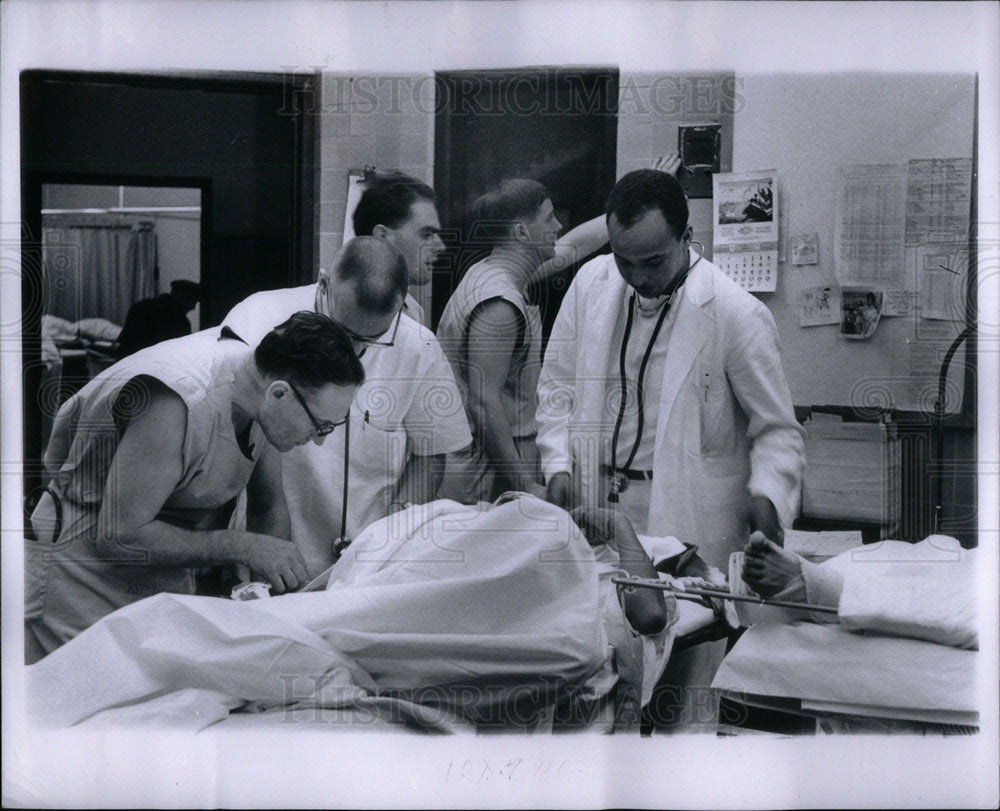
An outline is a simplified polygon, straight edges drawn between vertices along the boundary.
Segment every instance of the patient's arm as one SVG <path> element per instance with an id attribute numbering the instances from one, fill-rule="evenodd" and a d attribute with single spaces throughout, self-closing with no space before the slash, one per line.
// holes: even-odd
<path id="1" fill-rule="evenodd" d="M 605 508 L 578 507 L 570 513 L 592 546 L 606 543 L 618 553 L 620 567 L 626 571 L 629 576 L 657 580 L 658 574 L 638 539 L 627 517 L 622 513 Z M 626 616 L 634 629 L 640 633 L 649 635 L 658 633 L 665 627 L 668 618 L 664 596 L 661 591 L 647 588 L 634 588 L 625 590 L 624 596 Z"/>

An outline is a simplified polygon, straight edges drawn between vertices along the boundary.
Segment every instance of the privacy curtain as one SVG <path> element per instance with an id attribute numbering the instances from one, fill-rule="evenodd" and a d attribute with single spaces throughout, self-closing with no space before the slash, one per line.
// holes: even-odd
<path id="1" fill-rule="evenodd" d="M 156 292 L 157 241 L 154 225 L 151 221 L 140 221 L 95 215 L 90 217 L 75 216 L 71 219 L 55 216 L 47 217 L 43 233 L 43 290 L 46 297 L 44 312 L 75 322 L 82 318 L 100 317 L 122 325 L 129 308 L 136 301 L 154 296 Z"/>

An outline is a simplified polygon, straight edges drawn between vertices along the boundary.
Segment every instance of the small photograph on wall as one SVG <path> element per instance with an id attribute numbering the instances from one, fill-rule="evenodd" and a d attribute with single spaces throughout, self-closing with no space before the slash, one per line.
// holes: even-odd
<path id="1" fill-rule="evenodd" d="M 883 304 L 883 292 L 874 290 L 854 288 L 844 288 L 841 295 L 841 311 L 840 334 L 846 338 L 856 340 L 870 338 L 876 330 L 881 315 Z"/>
<path id="2" fill-rule="evenodd" d="M 718 225 L 728 225 L 747 222 L 773 222 L 773 178 L 759 173 L 750 173 L 743 175 L 728 175 L 732 180 L 720 180 L 718 187 Z"/>

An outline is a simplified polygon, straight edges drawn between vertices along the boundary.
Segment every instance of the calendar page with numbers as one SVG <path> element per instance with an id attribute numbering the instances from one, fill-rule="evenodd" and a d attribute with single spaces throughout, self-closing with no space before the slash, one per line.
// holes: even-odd
<path id="1" fill-rule="evenodd" d="M 776 290 L 778 255 L 778 203 L 776 171 L 768 170 L 748 173 L 716 173 L 713 177 L 714 264 L 745 289 L 752 291 L 772 291 Z"/>

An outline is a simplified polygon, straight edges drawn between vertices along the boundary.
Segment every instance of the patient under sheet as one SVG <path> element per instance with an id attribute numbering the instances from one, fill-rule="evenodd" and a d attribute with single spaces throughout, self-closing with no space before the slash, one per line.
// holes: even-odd
<path id="1" fill-rule="evenodd" d="M 641 682 L 642 640 L 628 628 L 610 580 L 616 568 L 598 559 L 567 513 L 535 498 L 523 498 L 483 510 L 443 500 L 411 508 L 378 521 L 360 535 L 333 568 L 327 589 L 246 602 L 162 593 L 113 612 L 27 670 L 29 716 L 42 725 L 150 722 L 199 729 L 219 721 L 253 718 L 247 712 L 375 728 L 386 724 L 431 731 L 480 729 L 493 723 L 527 729 L 561 706 L 606 700 L 625 669 L 634 686 Z M 662 652 L 669 628 L 657 642 Z"/>

